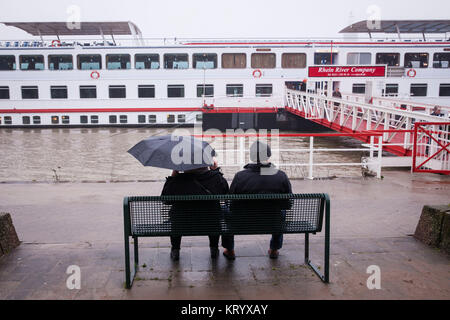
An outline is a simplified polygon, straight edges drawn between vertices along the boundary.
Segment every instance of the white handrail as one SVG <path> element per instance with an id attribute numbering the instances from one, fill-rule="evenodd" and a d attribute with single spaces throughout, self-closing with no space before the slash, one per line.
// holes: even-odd
<path id="1" fill-rule="evenodd" d="M 275 165 L 280 168 L 289 167 L 308 167 L 308 174 L 306 178 L 312 180 L 315 178 L 314 172 L 314 168 L 327 166 L 331 167 L 350 166 L 359 166 L 366 169 L 368 163 L 361 158 L 361 162 L 317 162 L 314 157 L 314 153 L 334 152 L 368 152 L 370 156 L 370 165 L 375 166 L 376 170 L 375 174 L 379 179 L 381 177 L 383 146 L 381 136 L 377 144 L 374 143 L 374 136 L 371 136 L 371 140 L 370 144 L 362 144 L 363 148 L 347 148 L 343 149 L 333 148 L 314 148 L 314 136 L 309 136 L 309 144 L 308 148 L 285 149 L 279 148 L 275 148 L 271 149 L 272 153 L 274 159 L 281 159 L 278 155 L 283 152 L 304 153 L 308 154 L 308 162 L 296 162 L 292 163 L 288 162 L 274 162 Z M 250 154 L 250 150 L 245 148 L 245 137 L 238 137 L 238 148 L 233 150 L 215 149 L 219 158 L 218 160 L 222 167 L 242 167 L 246 162 L 246 154 Z M 228 157 L 222 158 L 226 154 L 227 154 L 231 152 L 239 154 L 236 160 L 233 156 L 233 163 L 227 163 Z M 377 157 L 373 156 L 377 153 Z"/>

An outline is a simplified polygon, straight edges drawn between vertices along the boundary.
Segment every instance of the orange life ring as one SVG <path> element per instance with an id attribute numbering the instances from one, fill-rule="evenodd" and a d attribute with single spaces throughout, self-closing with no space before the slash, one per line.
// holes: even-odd
<path id="1" fill-rule="evenodd" d="M 95 80 L 99 79 L 100 75 L 98 71 L 93 71 L 92 73 L 91 71 L 90 77 Z"/>
<path id="2" fill-rule="evenodd" d="M 59 47 L 61 46 L 61 42 L 58 40 L 53 40 L 51 44 L 53 48 L 54 47 Z"/>
<path id="3" fill-rule="evenodd" d="M 415 69 L 409 69 L 407 72 L 408 77 L 414 78 L 415 77 L 417 73 Z"/>
<path id="4" fill-rule="evenodd" d="M 253 77 L 256 78 L 260 78 L 262 77 L 262 73 L 261 70 L 257 69 L 253 71 Z"/>

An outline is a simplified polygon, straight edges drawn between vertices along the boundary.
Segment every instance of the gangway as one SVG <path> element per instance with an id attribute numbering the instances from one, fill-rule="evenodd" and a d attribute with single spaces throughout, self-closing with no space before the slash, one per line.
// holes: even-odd
<path id="1" fill-rule="evenodd" d="M 414 159 L 421 164 L 417 167 L 413 167 L 413 171 L 421 171 L 449 173 L 449 150 L 450 120 L 448 116 L 444 117 L 429 115 L 430 105 L 421 106 L 420 103 L 412 103 L 408 108 L 396 108 L 395 104 L 387 105 L 382 103 L 372 104 L 359 101 L 344 99 L 308 92 L 286 89 L 285 96 L 286 111 L 342 133 L 380 132 L 383 136 L 383 149 L 403 159 L 403 163 L 412 163 L 414 149 Z M 416 158 L 421 157 L 422 162 Z M 403 105 L 399 102 L 399 106 Z"/>
<path id="2" fill-rule="evenodd" d="M 370 100 L 371 104 L 378 106 L 383 106 L 398 109 L 410 111 L 415 111 L 423 113 L 430 115 L 437 109 L 445 116 L 449 117 L 450 113 L 450 106 L 441 105 L 437 104 L 425 103 L 404 99 L 396 96 L 386 96 L 380 97 L 372 97 Z M 352 94 L 346 93 L 341 95 L 344 100 L 356 102 L 365 102 L 365 94 Z"/>

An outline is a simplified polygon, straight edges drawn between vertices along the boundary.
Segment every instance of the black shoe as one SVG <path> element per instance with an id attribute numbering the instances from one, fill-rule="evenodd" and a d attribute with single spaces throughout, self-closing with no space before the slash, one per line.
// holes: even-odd
<path id="1" fill-rule="evenodd" d="M 278 250 L 275 250 L 269 249 L 268 253 L 271 260 L 272 259 L 278 259 L 279 254 Z"/>
<path id="2" fill-rule="evenodd" d="M 235 260 L 236 256 L 235 258 L 235 254 L 234 250 L 225 250 L 223 253 L 224 256 L 229 260 Z"/>
<path id="3" fill-rule="evenodd" d="M 172 247 L 170 255 L 172 260 L 174 261 L 178 261 L 180 256 L 180 249 L 173 249 Z"/>
<path id="4" fill-rule="evenodd" d="M 219 249 L 216 247 L 210 247 L 211 260 L 212 259 L 217 259 L 219 255 Z"/>

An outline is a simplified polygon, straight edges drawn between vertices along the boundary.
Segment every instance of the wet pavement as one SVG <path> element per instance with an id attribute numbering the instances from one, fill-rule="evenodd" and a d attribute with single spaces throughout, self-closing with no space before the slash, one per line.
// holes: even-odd
<path id="1" fill-rule="evenodd" d="M 228 263 L 222 255 L 216 262 L 210 260 L 207 237 L 183 237 L 180 262 L 172 262 L 169 257 L 170 243 L 168 238 L 140 239 L 140 271 L 131 290 L 124 290 L 122 198 L 128 195 L 159 195 L 163 181 L 135 183 L 66 183 L 0 184 L 0 211 L 10 213 L 22 244 L 10 254 L 0 258 L 0 299 L 272 299 L 450 299 L 450 258 L 438 250 L 427 247 L 412 237 L 424 205 L 448 204 L 450 192 L 450 177 L 430 174 L 412 174 L 406 171 L 383 171 L 384 179 L 364 178 L 346 178 L 330 180 L 292 180 L 294 193 L 329 193 L 331 198 L 331 284 L 325 284 L 303 263 L 304 235 L 287 235 L 278 260 L 270 260 L 267 255 L 270 236 L 236 236 L 236 260 Z M 310 253 L 312 261 L 323 266 L 323 233 L 312 237 Z M 70 265 L 79 265 L 81 272 L 81 289 L 68 290 L 66 283 L 69 276 L 66 271 Z M 369 290 L 366 284 L 369 277 L 367 267 L 377 265 L 381 272 L 381 290 Z"/>

